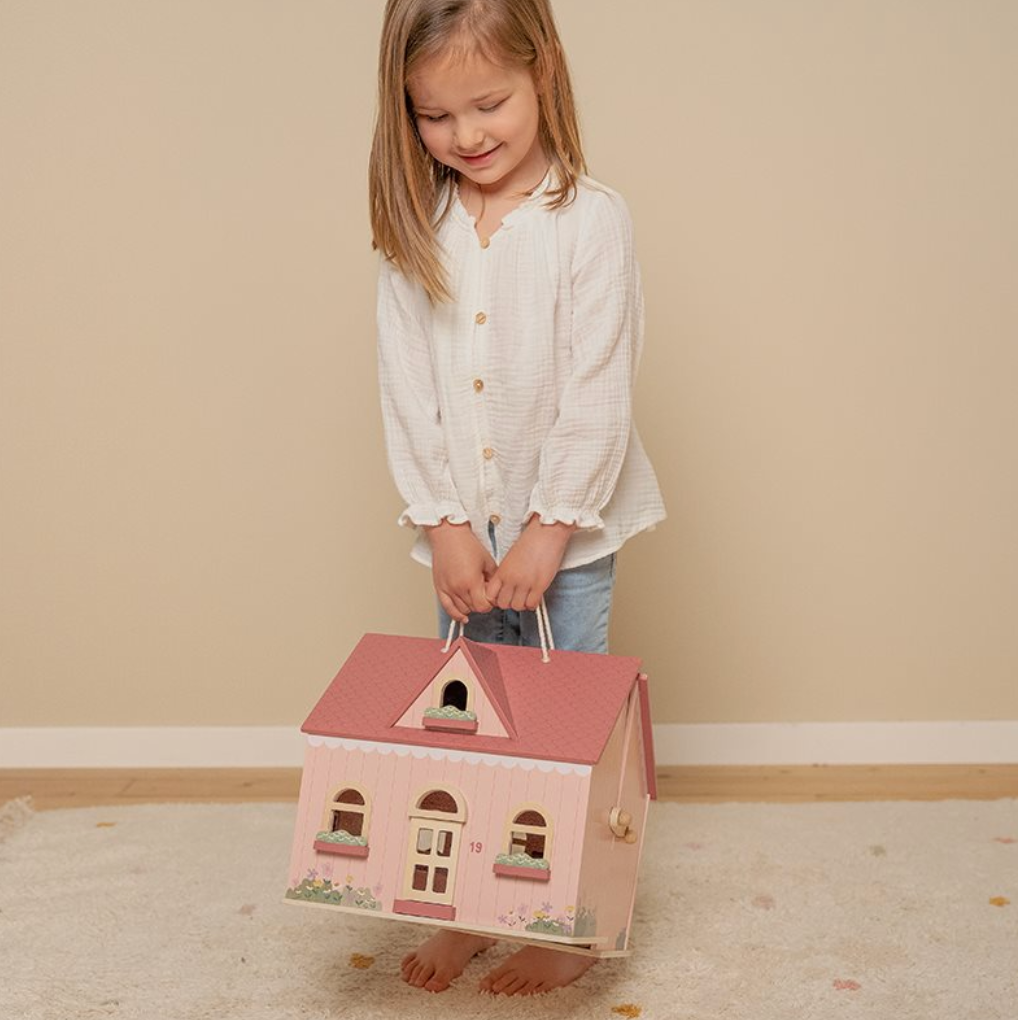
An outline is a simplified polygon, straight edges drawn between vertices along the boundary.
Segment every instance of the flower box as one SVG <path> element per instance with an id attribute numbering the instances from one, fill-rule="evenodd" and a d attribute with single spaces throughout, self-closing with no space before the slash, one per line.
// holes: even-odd
<path id="1" fill-rule="evenodd" d="M 449 732 L 476 733 L 478 726 L 476 719 L 458 719 L 429 716 L 424 716 L 423 725 L 425 729 Z"/>
<path id="2" fill-rule="evenodd" d="M 523 866 L 518 866 L 495 863 L 492 871 L 498 876 L 518 878 L 536 881 L 550 881 L 550 868 L 543 868 Z"/>
<path id="3" fill-rule="evenodd" d="M 320 852 L 330 854 L 364 858 L 368 856 L 369 849 L 367 845 L 340 843 L 328 842 L 316 839 L 314 842 L 314 849 Z"/>

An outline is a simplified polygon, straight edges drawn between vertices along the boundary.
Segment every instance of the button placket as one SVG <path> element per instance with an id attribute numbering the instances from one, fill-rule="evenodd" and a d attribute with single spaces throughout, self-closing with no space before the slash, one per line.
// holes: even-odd
<path id="1" fill-rule="evenodd" d="M 474 407 L 476 432 L 481 450 L 481 474 L 482 488 L 490 523 L 497 525 L 502 520 L 496 510 L 501 506 L 499 473 L 494 463 L 495 451 L 491 439 L 485 378 L 488 366 L 488 342 L 490 337 L 487 329 L 475 329 L 474 340 L 472 347 L 474 374 L 472 386 L 477 398 Z M 487 285 L 486 258 L 479 258 L 477 262 L 479 282 L 477 294 L 478 304 L 483 308 L 488 302 Z M 482 310 L 475 312 L 474 320 L 477 328 L 488 325 L 488 314 Z"/>

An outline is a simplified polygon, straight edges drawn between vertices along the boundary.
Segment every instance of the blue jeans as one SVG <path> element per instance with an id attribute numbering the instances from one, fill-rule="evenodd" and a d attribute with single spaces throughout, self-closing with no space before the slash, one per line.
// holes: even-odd
<path id="1" fill-rule="evenodd" d="M 562 650 L 604 653 L 608 652 L 608 631 L 617 556 L 613 553 L 591 563 L 559 572 L 544 594 L 555 647 Z M 465 637 L 478 642 L 540 647 L 536 614 L 528 611 L 504 610 L 496 607 L 487 613 L 471 613 L 465 629 Z M 440 636 L 444 638 L 448 635 L 451 620 L 439 603 L 438 610 Z M 493 526 L 488 527 L 493 556 L 498 556 Z"/>

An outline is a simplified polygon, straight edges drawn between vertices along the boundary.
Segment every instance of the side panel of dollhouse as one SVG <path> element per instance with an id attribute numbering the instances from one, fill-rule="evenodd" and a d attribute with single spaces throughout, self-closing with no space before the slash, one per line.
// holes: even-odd
<path id="1" fill-rule="evenodd" d="M 289 899 L 369 910 L 379 916 L 426 918 L 439 925 L 540 938 L 570 938 L 574 934 L 589 768 L 485 755 L 455 755 L 432 748 L 313 738 L 307 747 L 291 860 Z"/>
<path id="2" fill-rule="evenodd" d="M 579 885 L 578 906 L 591 928 L 599 937 L 608 939 L 612 949 L 624 952 L 628 947 L 632 910 L 649 803 L 643 747 L 643 734 L 639 714 L 638 694 L 635 687 L 626 708 L 621 712 L 600 760 L 593 770 L 584 844 L 584 862 Z M 631 817 L 630 826 L 637 836 L 636 843 L 628 843 L 613 832 L 610 826 L 610 815 L 612 807 L 622 807 Z"/>

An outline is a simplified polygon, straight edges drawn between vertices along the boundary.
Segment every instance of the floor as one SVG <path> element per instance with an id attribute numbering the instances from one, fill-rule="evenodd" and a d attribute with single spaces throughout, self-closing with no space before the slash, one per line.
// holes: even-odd
<path id="1" fill-rule="evenodd" d="M 978 799 L 1018 798 L 1018 764 L 1013 765 L 909 766 L 658 767 L 659 798 L 684 803 L 861 801 Z M 189 801 L 206 802 L 296 801 L 300 779 L 300 769 L 59 769 L 0 770 L 0 804 L 30 794 L 37 810 L 77 807 Z"/>

